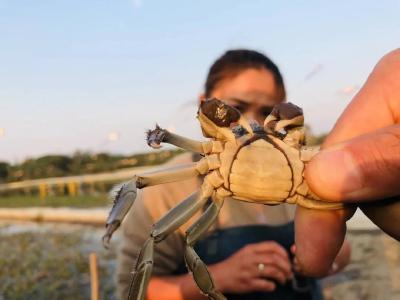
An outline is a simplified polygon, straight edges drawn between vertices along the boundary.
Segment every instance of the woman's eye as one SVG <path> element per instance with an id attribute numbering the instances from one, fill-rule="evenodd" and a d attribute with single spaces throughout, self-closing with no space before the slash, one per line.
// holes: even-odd
<path id="1" fill-rule="evenodd" d="M 244 113 L 246 111 L 246 107 L 245 107 L 241 105 L 235 105 L 234 108 L 236 108 L 238 110 L 242 113 Z"/>
<path id="2" fill-rule="evenodd" d="M 267 116 L 270 114 L 273 109 L 273 107 L 266 107 L 262 108 L 260 112 L 261 112 L 262 115 L 266 117 Z"/>

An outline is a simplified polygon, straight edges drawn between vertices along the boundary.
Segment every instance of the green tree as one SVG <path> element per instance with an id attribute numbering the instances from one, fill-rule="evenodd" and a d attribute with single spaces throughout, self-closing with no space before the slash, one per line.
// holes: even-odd
<path id="1" fill-rule="evenodd" d="M 10 165 L 6 162 L 0 162 L 0 182 L 5 182 L 8 176 L 9 172 Z"/>

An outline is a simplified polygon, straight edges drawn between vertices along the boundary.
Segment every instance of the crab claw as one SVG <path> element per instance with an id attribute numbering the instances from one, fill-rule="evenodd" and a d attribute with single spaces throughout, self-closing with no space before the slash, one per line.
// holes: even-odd
<path id="1" fill-rule="evenodd" d="M 107 219 L 106 228 L 106 232 L 102 239 L 104 247 L 108 249 L 109 242 L 113 234 L 118 228 L 133 204 L 136 198 L 137 193 L 136 184 L 136 179 L 128 182 L 119 187 L 115 194 L 114 199 L 114 204 L 109 215 Z"/>
<path id="2" fill-rule="evenodd" d="M 146 139 L 149 146 L 155 149 L 157 149 L 161 148 L 161 142 L 163 142 L 167 132 L 163 129 L 157 125 L 156 124 L 156 128 L 153 130 L 148 130 Z"/>
<path id="3" fill-rule="evenodd" d="M 113 233 L 117 230 L 120 225 L 120 222 L 116 221 L 116 222 L 109 224 L 106 225 L 106 233 L 103 235 L 102 240 L 104 248 L 109 249 L 110 241 L 111 238 Z"/>

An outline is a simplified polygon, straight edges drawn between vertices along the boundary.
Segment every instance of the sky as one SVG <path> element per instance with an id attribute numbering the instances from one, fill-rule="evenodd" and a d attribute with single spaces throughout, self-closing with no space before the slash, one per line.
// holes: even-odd
<path id="1" fill-rule="evenodd" d="M 130 154 L 148 150 L 144 137 L 145 130 L 157 123 L 178 133 L 196 139 L 202 139 L 195 115 L 197 97 L 201 93 L 209 65 L 228 48 L 248 48 L 264 52 L 281 68 L 288 91 L 288 100 L 304 108 L 306 121 L 316 134 L 329 132 L 340 114 L 363 83 L 379 58 L 400 45 L 400 1 L 226 1 L 84 0 L 36 0 L 0 0 L 0 160 L 15 163 L 31 158 L 49 154 L 71 154 L 77 151 L 104 152 Z"/>

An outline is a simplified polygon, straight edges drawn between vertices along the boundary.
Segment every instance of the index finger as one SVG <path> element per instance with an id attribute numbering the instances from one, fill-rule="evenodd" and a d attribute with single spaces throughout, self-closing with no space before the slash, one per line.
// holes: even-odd
<path id="1" fill-rule="evenodd" d="M 289 259 L 288 253 L 287 252 L 284 247 L 276 242 L 272 241 L 264 241 L 266 242 L 261 242 L 253 244 L 252 244 L 254 252 L 260 254 L 268 252 L 273 252 L 276 254 L 283 256 L 284 258 Z"/>

